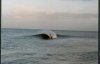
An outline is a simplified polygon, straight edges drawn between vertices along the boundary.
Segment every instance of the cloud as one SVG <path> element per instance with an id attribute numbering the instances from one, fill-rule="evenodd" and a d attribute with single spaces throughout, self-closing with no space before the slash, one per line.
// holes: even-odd
<path id="1" fill-rule="evenodd" d="M 47 9 L 47 10 L 40 10 L 35 8 L 35 9 L 31 6 L 28 5 L 26 7 L 25 5 L 18 5 L 13 7 L 9 13 L 9 16 L 11 16 L 13 18 L 18 20 L 33 20 L 33 19 L 46 19 L 46 18 L 49 18 L 50 19 L 50 18 L 66 18 L 66 17 L 86 17 L 87 16 L 89 18 L 89 17 L 92 17 L 96 15 L 95 13 L 92 12 L 96 12 L 96 9 L 94 9 L 94 10 L 92 9 L 93 6 L 88 6 L 86 9 L 82 8 L 83 10 L 82 11 L 78 11 L 78 10 L 75 11 L 75 10 L 73 11 L 73 10 L 71 12 L 74 12 L 72 14 L 68 12 L 59 12 L 52 9 Z M 86 14 L 82 14 L 81 12 L 85 11 L 84 12 L 87 12 L 87 15 Z M 91 8 L 89 10 L 87 8 Z M 90 11 L 91 13 L 88 13 Z M 96 8 L 96 7 L 95 8 Z M 91 14 L 92 13 L 92 14 Z M 87 16 L 88 15 L 88 16 Z"/>
<path id="2" fill-rule="evenodd" d="M 12 13 L 11 16 L 16 19 L 28 19 L 26 20 L 32 19 L 36 19 L 45 17 L 51 15 L 53 15 L 53 13 L 49 12 L 35 12 L 37 11 L 29 12 L 24 12 L 26 11 L 22 12 Z"/>
<path id="3" fill-rule="evenodd" d="M 60 0 L 63 1 L 94 1 L 92 0 Z"/>
<path id="4" fill-rule="evenodd" d="M 96 14 L 83 14 L 77 13 L 79 14 L 75 13 L 74 14 L 63 12 L 64 13 L 60 12 L 56 12 L 52 10 L 44 11 L 39 11 L 39 10 L 37 11 L 32 8 L 27 6 L 25 7 L 21 6 L 23 7 L 19 6 L 21 7 L 17 7 L 13 8 L 11 12 L 7 15 L 5 15 L 6 17 L 6 19 L 3 15 L 2 18 L 2 22 L 3 20 L 2 24 L 3 28 L 5 25 L 5 27 L 9 27 L 12 28 L 10 27 L 19 28 L 30 28 L 34 29 L 32 28 L 47 29 L 61 29 L 76 30 L 97 30 L 98 26 L 97 28 L 97 24 L 98 20 L 97 22 L 98 15 Z"/>
<path id="5" fill-rule="evenodd" d="M 28 19 L 26 20 L 32 19 L 36 19 L 45 17 L 51 15 L 55 14 L 56 12 L 52 10 L 44 10 L 46 11 L 43 10 L 35 9 L 31 6 L 27 6 L 23 5 L 25 6 L 22 5 L 21 6 L 17 6 L 13 7 L 9 13 L 7 14 L 10 16 L 15 19 L 23 20 L 24 19 Z"/>
<path id="6" fill-rule="evenodd" d="M 82 11 L 81 9 L 69 8 L 68 8 L 67 12 L 59 12 L 56 10 L 52 9 L 48 9 L 42 10 L 44 9 L 35 8 L 30 5 L 17 5 L 13 7 L 12 7 L 9 13 L 7 11 L 7 13 L 9 17 L 12 16 L 10 17 L 18 20 L 28 20 L 39 19 L 43 19 L 50 18 L 48 19 L 53 18 L 60 18 L 73 17 L 78 17 L 76 16 L 81 17 L 86 17 L 82 15 L 81 16 L 81 12 L 87 12 L 88 15 L 88 12 L 94 13 L 92 12 L 97 12 L 97 8 L 96 10 L 97 7 L 93 5 L 94 6 L 89 6 L 82 8 Z M 88 17 L 90 17 L 89 15 Z M 89 8 L 91 9 L 88 9 Z M 93 9 L 94 8 L 96 9 Z"/>
<path id="7" fill-rule="evenodd" d="M 41 28 L 45 29 L 43 28 L 50 29 L 70 29 L 75 30 L 73 29 L 78 30 L 97 30 L 98 15 L 94 13 L 97 13 L 97 5 L 94 1 L 94 0 L 93 1 L 91 5 L 91 2 L 85 3 L 87 2 L 72 2 L 73 1 L 86 1 L 88 0 L 63 0 L 59 1 L 59 2 L 57 1 L 52 0 L 51 3 L 52 1 L 51 5 L 49 1 L 49 4 L 44 4 L 45 2 L 42 4 L 38 4 L 34 1 L 37 4 L 29 5 L 31 4 L 27 5 L 22 3 L 19 4 L 19 3 L 15 5 L 11 5 L 11 4 L 4 6 L 3 9 L 4 10 L 2 14 L 2 26 L 8 27 L 21 28 Z M 63 2 L 60 1 L 65 1 L 66 1 L 65 3 Z M 88 1 L 92 1 L 93 0 L 89 0 Z M 69 2 L 67 2 L 67 1 L 71 1 Z M 66 2 L 68 3 L 66 5 Z M 18 2 L 20 2 L 19 0 Z M 7 3 L 9 3 L 8 1 Z M 14 2 L 13 4 L 15 4 Z M 8 5 L 8 9 L 7 7 Z"/>

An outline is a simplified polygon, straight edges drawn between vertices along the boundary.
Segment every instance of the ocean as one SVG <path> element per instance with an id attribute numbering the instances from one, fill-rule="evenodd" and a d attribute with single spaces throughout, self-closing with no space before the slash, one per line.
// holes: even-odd
<path id="1" fill-rule="evenodd" d="M 98 64 L 98 32 L 96 31 L 77 31 L 61 30 L 50 30 L 52 31 L 59 35 L 56 39 L 52 39 L 48 40 L 42 39 L 38 37 L 34 36 L 35 35 L 40 32 L 45 30 L 39 29 L 14 29 L 2 28 L 1 31 L 1 64 Z"/>

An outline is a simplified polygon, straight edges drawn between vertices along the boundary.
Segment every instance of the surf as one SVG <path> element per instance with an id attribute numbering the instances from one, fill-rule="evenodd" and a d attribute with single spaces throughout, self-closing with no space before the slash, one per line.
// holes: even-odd
<path id="1" fill-rule="evenodd" d="M 57 34 L 55 32 L 51 31 L 42 31 L 37 34 L 33 36 L 38 36 L 42 38 L 43 39 L 56 39 L 57 38 Z"/>
<path id="2" fill-rule="evenodd" d="M 28 39 L 26 38 L 32 39 L 36 38 L 35 39 L 47 40 L 60 39 L 73 38 L 89 38 L 87 39 L 91 38 L 95 39 L 94 38 L 96 39 L 97 37 L 97 33 L 93 32 L 88 33 L 90 32 L 77 32 L 79 31 L 75 32 L 76 31 L 70 32 L 72 31 L 68 32 L 70 31 L 64 31 L 66 32 L 62 31 L 64 32 L 60 31 L 48 30 L 38 30 L 32 31 L 34 30 L 28 30 L 28 33 L 27 31 L 23 33 L 24 29 L 22 32 L 18 32 L 18 31 L 19 30 L 15 31 L 19 33 L 16 35 L 17 34 L 14 35 L 13 33 L 13 37 L 10 38 L 21 39 L 21 38 L 24 39 Z M 11 36 L 12 36 L 12 35 L 11 34 Z"/>

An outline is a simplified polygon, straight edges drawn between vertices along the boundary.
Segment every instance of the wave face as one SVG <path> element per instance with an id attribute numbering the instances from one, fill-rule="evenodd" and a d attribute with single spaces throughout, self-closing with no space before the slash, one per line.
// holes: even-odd
<path id="1" fill-rule="evenodd" d="M 40 33 L 33 36 L 36 36 L 41 37 L 43 39 L 53 39 L 57 38 L 56 32 L 55 34 L 53 31 L 41 31 L 43 32 L 38 32 Z"/>
<path id="2" fill-rule="evenodd" d="M 98 32 L 94 31 L 74 31 L 58 30 L 45 30 L 29 29 L 1 29 L 1 64 L 63 64 L 61 63 L 70 64 L 98 64 L 97 62 L 98 57 L 97 52 L 98 54 Z M 57 37 L 56 39 L 52 39 L 48 40 L 48 38 L 47 40 L 43 38 L 42 40 L 41 35 L 42 34 L 44 36 L 43 34 L 45 31 L 46 35 L 48 33 L 53 33 L 57 35 Z M 47 38 L 48 36 L 44 37 Z"/>
<path id="3" fill-rule="evenodd" d="M 96 38 L 97 40 L 98 36 L 96 32 L 90 32 L 92 33 L 86 32 L 75 32 L 75 35 L 74 32 L 70 33 L 72 32 L 69 33 L 68 31 L 68 34 L 66 30 L 66 34 L 64 33 L 59 33 L 56 31 L 49 31 L 51 32 L 47 31 L 43 31 L 45 32 L 41 32 L 38 34 L 33 35 L 33 37 L 38 36 L 36 37 L 40 37 L 44 39 L 49 39 L 49 34 L 53 34 L 50 36 L 56 36 L 56 38 Z M 54 32 L 55 32 L 55 33 L 54 34 Z"/>

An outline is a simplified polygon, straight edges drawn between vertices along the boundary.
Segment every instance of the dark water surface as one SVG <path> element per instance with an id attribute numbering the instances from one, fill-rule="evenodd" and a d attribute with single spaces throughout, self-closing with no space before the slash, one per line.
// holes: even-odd
<path id="1" fill-rule="evenodd" d="M 44 30 L 30 29 L 2 29 L 1 36 L 1 63 L 4 64 L 98 64 L 98 36 L 98 32 L 92 31 L 70 31 L 60 30 L 56 30 L 54 31 L 55 33 L 60 35 L 57 39 L 49 40 L 44 40 L 31 35 L 35 35 Z M 64 37 L 62 36 L 66 36 L 67 37 Z"/>

